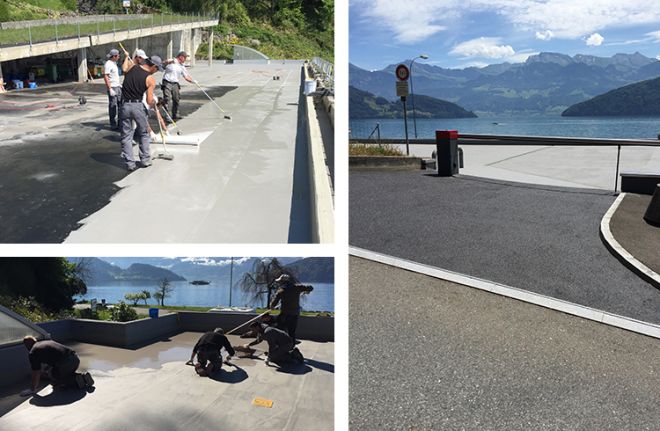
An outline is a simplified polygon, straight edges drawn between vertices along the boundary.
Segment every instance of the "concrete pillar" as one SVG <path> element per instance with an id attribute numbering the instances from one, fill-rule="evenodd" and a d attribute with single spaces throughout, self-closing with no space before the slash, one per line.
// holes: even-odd
<path id="1" fill-rule="evenodd" d="M 78 51 L 78 82 L 84 82 L 87 78 L 88 74 L 87 55 L 87 48 L 80 48 Z"/>
<path id="2" fill-rule="evenodd" d="M 195 55 L 194 48 L 195 42 L 194 44 L 195 35 L 197 30 L 195 29 L 191 29 L 190 31 L 190 35 L 188 48 L 187 50 L 190 56 L 190 64 L 191 66 L 195 66 Z"/>
<path id="3" fill-rule="evenodd" d="M 135 38 L 133 42 L 133 53 L 132 51 L 131 56 L 139 47 L 139 39 Z"/>
<path id="4" fill-rule="evenodd" d="M 209 67 L 212 66 L 213 57 L 214 37 L 214 31 L 212 26 L 210 29 L 209 35 L 208 46 L 208 59 Z"/>
<path id="5" fill-rule="evenodd" d="M 173 32 L 170 32 L 169 35 L 169 39 L 166 50 L 166 58 L 168 59 L 172 59 L 173 57 L 173 40 L 174 36 Z"/>

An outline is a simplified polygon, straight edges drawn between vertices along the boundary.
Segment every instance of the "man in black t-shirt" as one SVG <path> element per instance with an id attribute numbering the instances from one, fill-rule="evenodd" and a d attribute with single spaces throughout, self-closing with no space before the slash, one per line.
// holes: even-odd
<path id="1" fill-rule="evenodd" d="M 42 364 L 51 367 L 50 374 L 52 383 L 55 388 L 77 387 L 81 389 L 87 386 L 92 386 L 94 382 L 89 372 L 84 375 L 76 374 L 80 361 L 75 352 L 66 346 L 51 340 L 37 341 L 33 336 L 28 336 L 23 339 L 24 346 L 28 349 L 28 357 L 32 371 L 31 386 L 31 391 L 34 393 L 39 385 L 42 371 Z"/>
<path id="2" fill-rule="evenodd" d="M 235 351 L 221 328 L 216 328 L 214 331 L 203 334 L 194 347 L 189 363 L 191 364 L 196 354 L 198 362 L 195 366 L 196 372 L 201 376 L 207 376 L 221 369 L 222 365 L 222 359 L 220 350 L 224 347 L 227 351 L 230 357 L 235 355 Z"/>

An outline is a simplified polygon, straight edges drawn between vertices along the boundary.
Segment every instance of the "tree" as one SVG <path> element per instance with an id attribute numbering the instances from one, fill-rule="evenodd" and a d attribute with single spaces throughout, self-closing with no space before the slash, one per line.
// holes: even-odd
<path id="1" fill-rule="evenodd" d="M 288 274 L 294 283 L 299 282 L 292 271 L 281 264 L 276 258 L 259 260 L 254 262 L 251 272 L 246 272 L 238 283 L 242 291 L 248 293 L 251 298 L 252 302 L 263 304 L 264 296 L 266 297 L 266 306 L 269 306 L 273 293 L 276 289 L 275 281 L 281 274 Z"/>
<path id="2" fill-rule="evenodd" d="M 125 293 L 125 298 L 127 301 L 131 301 L 133 302 L 133 306 L 137 306 L 138 301 L 141 299 L 141 294 L 139 293 L 127 293 L 126 295 Z"/>
<path id="3" fill-rule="evenodd" d="M 158 285 L 157 289 L 153 295 L 154 298 L 159 302 L 161 306 L 164 306 L 164 302 L 165 298 L 170 297 L 173 290 L 174 290 L 174 286 L 172 286 L 169 280 L 165 278 L 160 281 Z"/>
<path id="4" fill-rule="evenodd" d="M 148 305 L 147 302 L 147 300 L 151 298 L 151 294 L 149 291 L 145 290 L 144 290 L 140 293 L 142 294 L 142 298 L 140 299 L 144 300 L 145 306 Z"/>
<path id="5" fill-rule="evenodd" d="M 75 264 L 68 262 L 65 258 L 41 257 L 39 258 L 0 258 L 0 295 L 5 295 L 13 298 L 24 297 L 30 297 L 50 311 L 57 312 L 71 308 L 74 303 L 73 296 L 85 294 L 87 290 L 86 286 L 80 275 L 84 268 L 84 263 Z"/>

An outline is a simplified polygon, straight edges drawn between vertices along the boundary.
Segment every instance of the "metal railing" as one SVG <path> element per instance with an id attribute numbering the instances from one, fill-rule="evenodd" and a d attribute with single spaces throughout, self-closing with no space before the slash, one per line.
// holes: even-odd
<path id="1" fill-rule="evenodd" d="M 319 57 L 314 57 L 311 61 L 312 66 L 314 67 L 315 71 L 321 75 L 324 85 L 327 88 L 334 92 L 334 67 L 333 63 L 331 63 Z"/>
<path id="2" fill-rule="evenodd" d="M 458 145 L 483 145 L 506 146 L 569 146 L 584 147 L 588 146 L 611 147 L 617 147 L 617 155 L 615 177 L 615 185 L 614 190 L 616 191 L 618 187 L 618 183 L 621 147 L 660 147 L 660 140 L 644 139 L 627 139 L 593 138 L 560 137 L 536 136 L 498 135 L 464 134 L 459 134 L 457 141 Z M 405 143 L 403 138 L 397 139 L 381 139 L 377 142 L 371 139 L 356 139 L 352 138 L 348 143 L 380 145 L 386 144 L 395 145 L 400 145 Z M 437 145 L 436 139 L 409 139 L 410 145 Z"/>
<path id="3" fill-rule="evenodd" d="M 130 19 L 119 18 L 115 15 L 101 16 L 93 22 L 79 20 L 78 22 L 64 23 L 55 20 L 51 24 L 45 25 L 38 21 L 39 25 L 31 25 L 28 21 L 20 28 L 0 29 L 0 46 L 14 46 L 27 44 L 31 45 L 35 43 L 57 41 L 65 39 L 93 36 L 121 31 L 136 31 L 144 29 L 202 21 L 218 20 L 215 16 L 209 16 L 197 14 L 170 15 L 164 14 L 158 15 L 146 14 L 144 15 L 133 15 Z"/>

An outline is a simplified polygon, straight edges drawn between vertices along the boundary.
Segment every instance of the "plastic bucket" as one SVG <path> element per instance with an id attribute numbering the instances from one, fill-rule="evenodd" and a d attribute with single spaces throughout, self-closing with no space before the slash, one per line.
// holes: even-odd
<path id="1" fill-rule="evenodd" d="M 316 91 L 316 80 L 305 80 L 304 94 L 307 96 Z"/>
<path id="2" fill-rule="evenodd" d="M 159 313 L 159 309 L 157 308 L 150 308 L 149 311 L 149 316 L 152 318 L 158 318 Z"/>
<path id="3" fill-rule="evenodd" d="M 30 82 L 28 86 L 31 89 L 36 89 L 37 87 L 37 83 L 35 82 Z"/>

